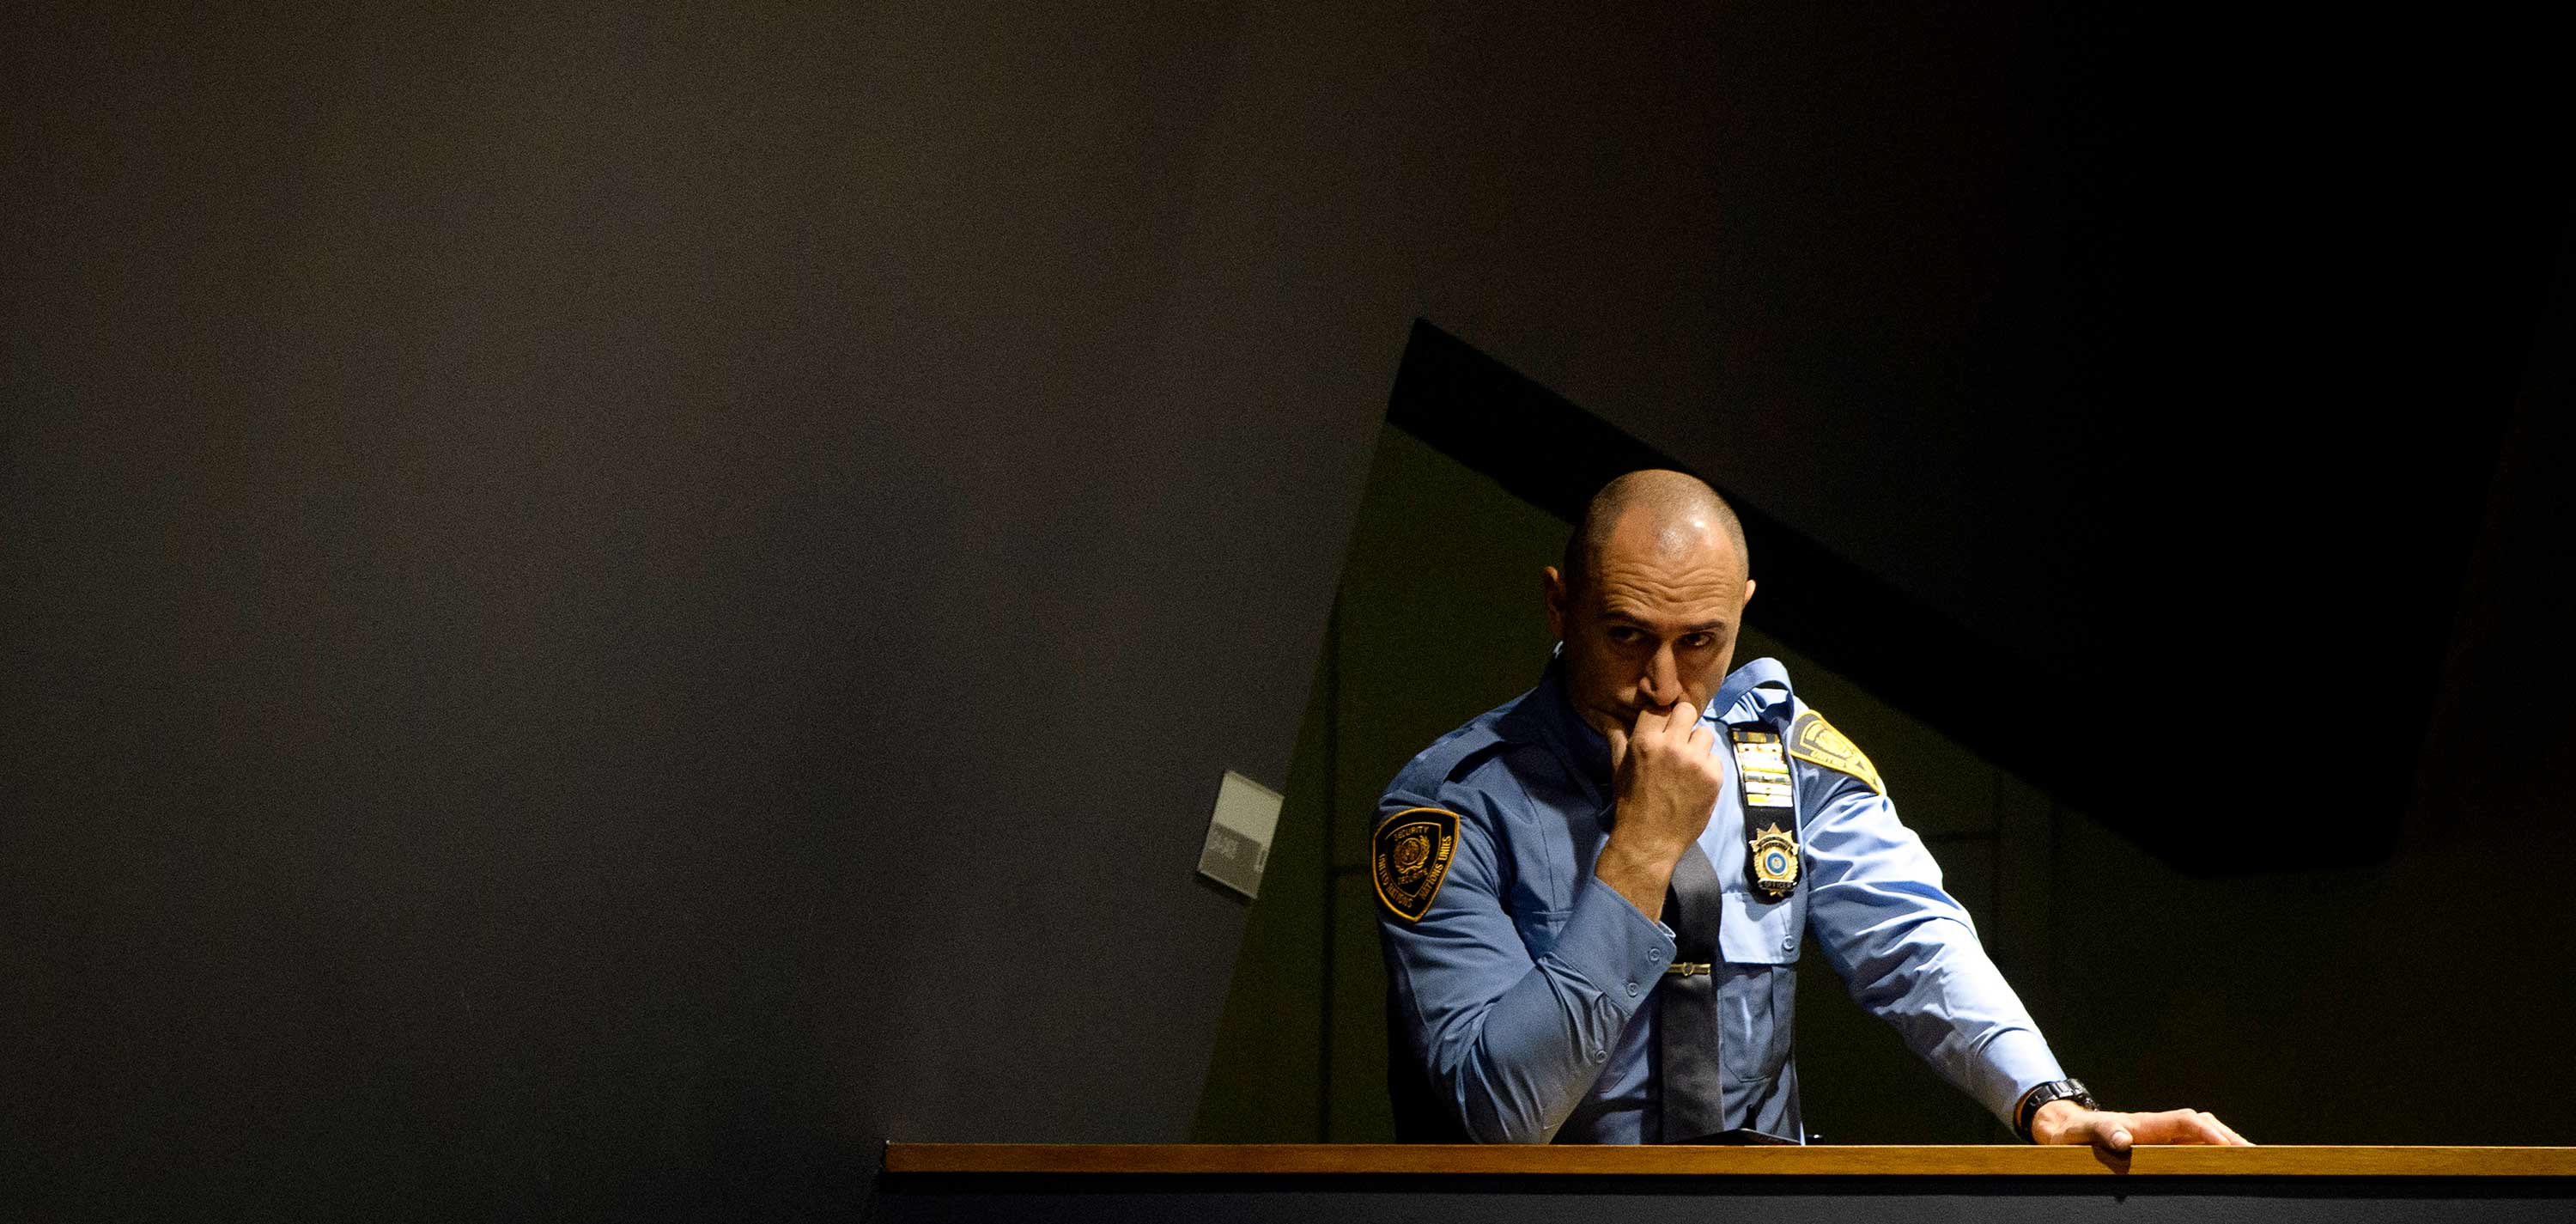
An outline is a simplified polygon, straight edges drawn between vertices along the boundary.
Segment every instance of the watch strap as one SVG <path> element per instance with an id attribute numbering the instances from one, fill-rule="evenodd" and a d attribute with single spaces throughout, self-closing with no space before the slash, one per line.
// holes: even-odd
<path id="1" fill-rule="evenodd" d="M 2044 1105 L 2059 1100 L 2070 1100 L 2087 1109 L 2099 1109 L 2099 1103 L 2079 1080 L 2063 1079 L 2037 1085 L 2025 1093 L 2015 1110 L 2014 1129 L 2017 1136 L 2026 1143 L 2035 1141 L 2031 1128 L 2037 1112 Z"/>

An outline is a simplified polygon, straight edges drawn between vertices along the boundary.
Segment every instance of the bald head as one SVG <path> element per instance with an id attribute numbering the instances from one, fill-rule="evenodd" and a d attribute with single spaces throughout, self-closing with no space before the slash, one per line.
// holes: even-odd
<path id="1" fill-rule="evenodd" d="M 1706 483 L 1685 473 L 1668 470 L 1640 470 L 1617 477 L 1604 486 L 1589 503 L 1568 540 L 1562 562 L 1565 585 L 1580 590 L 1618 537 L 1629 546 L 1644 544 L 1659 551 L 1690 549 L 1712 530 L 1723 535 L 1743 573 L 1749 573 L 1749 555 L 1740 521 L 1729 505 Z"/>

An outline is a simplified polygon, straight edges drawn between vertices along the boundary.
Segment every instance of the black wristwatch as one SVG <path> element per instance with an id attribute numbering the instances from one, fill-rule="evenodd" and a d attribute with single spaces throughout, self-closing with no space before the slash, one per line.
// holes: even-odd
<path id="1" fill-rule="evenodd" d="M 2065 1079 L 2036 1085 L 2024 1095 L 2015 1110 L 2014 1131 L 2023 1142 L 2036 1142 L 2031 1131 L 2031 1126 L 2037 1112 L 2043 1105 L 2059 1100 L 2071 1100 L 2086 1109 L 2100 1109 L 2098 1102 L 2079 1080 Z"/>

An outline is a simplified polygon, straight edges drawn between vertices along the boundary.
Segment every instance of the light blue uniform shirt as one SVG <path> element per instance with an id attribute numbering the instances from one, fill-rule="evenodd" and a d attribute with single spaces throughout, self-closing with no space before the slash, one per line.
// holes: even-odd
<path id="1" fill-rule="evenodd" d="M 1400 771 L 1382 799 L 1377 819 L 1424 807 L 1457 814 L 1457 842 L 1437 891 L 1416 922 L 1380 906 L 1380 931 L 1389 974 L 1390 1086 L 1404 1137 L 1492 1142 L 1651 1142 L 1661 1140 L 1655 1071 L 1658 986 L 1674 957 L 1673 934 L 1592 874 L 1611 816 L 1608 743 L 1575 715 L 1553 662 L 1536 688 L 1440 739 Z M 1777 661 L 1758 658 L 1731 673 L 1704 713 L 1729 779 L 1700 843 L 1723 887 L 1716 970 L 1726 1123 L 1803 1139 L 1791 1045 L 1799 942 L 1811 938 L 1860 1004 L 1890 1023 L 1932 1068 L 2006 1122 L 2027 1089 L 2064 1076 L 2027 1012 L 1981 948 L 1966 910 L 1942 889 L 1939 868 L 1887 799 L 1859 777 L 1803 759 L 1790 760 L 1802 864 L 1795 893 L 1781 902 L 1758 899 L 1746 881 L 1747 836 L 1726 724 L 1761 722 L 1786 737 L 1804 709 Z"/>

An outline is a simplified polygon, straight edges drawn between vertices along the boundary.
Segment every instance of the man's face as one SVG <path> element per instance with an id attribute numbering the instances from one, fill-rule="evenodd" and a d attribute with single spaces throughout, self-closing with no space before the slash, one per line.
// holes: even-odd
<path id="1" fill-rule="evenodd" d="M 1562 659 L 1568 695 L 1580 715 L 1597 730 L 1632 726 L 1642 709 L 1704 708 L 1729 670 L 1742 612 L 1754 586 L 1723 528 L 1695 518 L 1667 522 L 1640 506 L 1623 514 L 1579 590 L 1571 589 L 1553 566 L 1545 572 L 1550 625 L 1564 644 Z"/>

